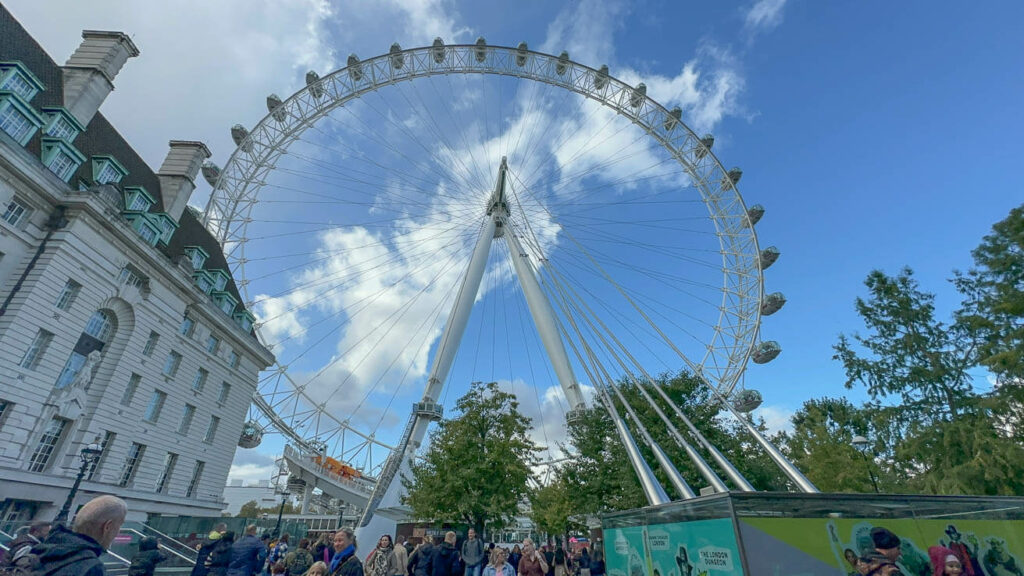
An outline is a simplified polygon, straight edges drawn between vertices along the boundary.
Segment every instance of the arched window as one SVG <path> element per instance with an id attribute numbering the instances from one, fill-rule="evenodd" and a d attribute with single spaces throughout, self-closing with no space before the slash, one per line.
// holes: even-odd
<path id="1" fill-rule="evenodd" d="M 100 341 L 105 343 L 110 335 L 111 325 L 111 320 L 109 315 L 102 310 L 98 310 L 92 315 L 85 328 L 84 332 Z"/>
<path id="2" fill-rule="evenodd" d="M 89 354 L 95 351 L 102 351 L 110 339 L 115 328 L 115 320 L 112 314 L 103 310 L 96 310 L 87 323 L 54 386 L 59 389 L 64 388 L 73 383 L 87 363 Z"/>

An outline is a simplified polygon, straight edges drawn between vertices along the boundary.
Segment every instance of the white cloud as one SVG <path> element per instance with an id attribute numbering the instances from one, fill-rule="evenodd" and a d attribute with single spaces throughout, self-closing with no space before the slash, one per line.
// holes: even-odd
<path id="1" fill-rule="evenodd" d="M 277 470 L 274 456 L 255 449 L 248 450 L 239 448 L 236 452 L 235 459 L 229 472 L 229 479 L 240 479 L 247 483 L 260 480 L 270 480 Z"/>
<path id="2" fill-rule="evenodd" d="M 779 25 L 782 21 L 782 12 L 787 0 L 757 0 L 745 14 L 745 27 L 749 32 L 766 31 L 770 31 Z"/>
<path id="3" fill-rule="evenodd" d="M 755 417 L 759 417 L 764 420 L 770 434 L 775 434 L 779 432 L 791 432 L 793 428 L 792 418 L 796 412 L 786 407 L 779 405 L 762 405 L 755 413 Z"/>

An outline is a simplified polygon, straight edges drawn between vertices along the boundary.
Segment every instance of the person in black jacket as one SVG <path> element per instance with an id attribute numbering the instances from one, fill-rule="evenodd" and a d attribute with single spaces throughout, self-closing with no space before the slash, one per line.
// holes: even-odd
<path id="1" fill-rule="evenodd" d="M 157 539 L 150 537 L 143 537 L 140 542 L 138 551 L 131 559 L 131 563 L 128 573 L 129 576 L 153 576 L 157 565 L 161 562 L 166 561 L 167 557 L 159 551 L 159 543 Z"/>
<path id="2" fill-rule="evenodd" d="M 457 573 L 461 573 L 460 567 L 461 561 L 458 552 L 455 550 L 456 534 L 450 531 L 445 534 L 444 541 L 439 544 L 434 550 L 431 561 L 431 572 L 430 576 L 458 576 Z"/>
<path id="3" fill-rule="evenodd" d="M 207 576 L 208 572 L 206 566 L 206 561 L 215 544 L 222 538 L 223 534 L 227 531 L 227 527 L 225 523 L 218 523 L 210 532 L 197 549 L 197 560 L 190 576 Z"/>
<path id="4" fill-rule="evenodd" d="M 34 574 L 50 576 L 105 576 L 104 566 L 98 558 L 110 545 L 120 530 L 127 513 L 127 505 L 122 499 L 113 496 L 106 495 L 95 498 L 84 505 L 75 516 L 72 531 L 60 524 L 52 529 L 46 539 L 32 548 L 30 553 L 36 556 L 39 565 Z"/>
<path id="5" fill-rule="evenodd" d="M 430 537 L 425 537 L 423 542 L 413 553 L 410 557 L 407 572 L 413 576 L 432 576 L 432 562 L 435 548 L 431 543 Z"/>
<path id="6" fill-rule="evenodd" d="M 226 531 L 212 546 L 204 563 L 207 576 L 226 576 L 229 564 L 231 559 L 232 549 L 235 539 L 235 533 L 232 531 Z"/>

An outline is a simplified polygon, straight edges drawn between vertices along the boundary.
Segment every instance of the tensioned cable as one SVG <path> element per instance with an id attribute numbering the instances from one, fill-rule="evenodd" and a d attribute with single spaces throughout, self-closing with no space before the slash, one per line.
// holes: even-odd
<path id="1" fill-rule="evenodd" d="M 340 330 L 342 326 L 348 325 L 363 311 L 369 308 L 374 301 L 404 280 L 417 270 L 412 270 L 397 281 L 371 295 L 361 300 L 369 300 L 365 306 L 352 313 L 349 318 L 349 322 L 340 324 L 326 334 L 312 346 L 308 348 L 297 356 L 290 359 L 292 364 L 302 357 L 325 339 L 336 331 Z M 327 365 L 322 368 L 314 377 L 318 377 L 328 368 L 341 359 L 342 355 L 339 354 Z M 450 256 L 448 265 L 452 265 L 459 254 L 457 251 Z M 420 266 L 426 266 L 430 263 L 424 262 Z M 380 324 L 374 327 L 374 331 L 379 328 Z"/>

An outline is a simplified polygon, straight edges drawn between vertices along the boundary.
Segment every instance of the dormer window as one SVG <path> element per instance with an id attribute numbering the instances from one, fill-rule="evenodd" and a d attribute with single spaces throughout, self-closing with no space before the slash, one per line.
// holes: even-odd
<path id="1" fill-rule="evenodd" d="M 93 156 L 91 160 L 92 166 L 92 175 L 93 181 L 97 184 L 115 184 L 120 182 L 129 172 L 112 157 L 108 156 Z"/>
<path id="2" fill-rule="evenodd" d="M 169 244 L 171 238 L 178 227 L 178 225 L 170 216 L 165 213 L 152 214 L 151 217 L 156 223 L 160 230 L 159 242 L 163 244 Z"/>
<path id="3" fill-rule="evenodd" d="M 251 332 L 255 318 L 248 310 L 241 310 L 233 315 L 237 324 L 246 332 Z"/>
<path id="4" fill-rule="evenodd" d="M 78 121 L 69 113 L 64 108 L 54 107 L 44 107 L 42 109 L 48 120 L 43 132 L 47 135 L 62 140 L 70 144 L 84 129 Z"/>
<path id="5" fill-rule="evenodd" d="M 20 62 L 0 62 L 0 91 L 8 91 L 14 93 L 27 103 L 40 91 L 44 89 L 44 85 L 35 76 L 31 71 Z"/>
<path id="6" fill-rule="evenodd" d="M 143 187 L 136 186 L 134 187 L 125 187 L 126 197 L 125 204 L 127 212 L 147 212 L 155 201 Z"/>
<path id="7" fill-rule="evenodd" d="M 12 93 L 0 91 L 0 130 L 4 131 L 20 145 L 24 146 L 40 127 L 45 124 L 45 120 L 33 109 Z"/>
<path id="8" fill-rule="evenodd" d="M 208 294 L 213 290 L 214 284 L 212 276 L 207 272 L 203 270 L 198 270 L 193 274 L 193 278 L 196 284 L 203 292 Z"/>
<path id="9" fill-rule="evenodd" d="M 68 182 L 70 178 L 85 160 L 85 156 L 80 153 L 75 147 L 62 139 L 51 137 L 43 137 L 42 142 L 42 163 L 62 181 Z"/>
<path id="10" fill-rule="evenodd" d="M 189 258 L 194 270 L 200 270 L 204 267 L 205 262 L 209 255 L 203 248 L 196 246 L 187 246 L 183 250 Z"/>
<path id="11" fill-rule="evenodd" d="M 237 301 L 230 293 L 222 291 L 215 291 L 212 295 L 214 301 L 218 308 L 219 308 L 226 314 L 230 316 L 232 315 L 237 304 Z"/>
<path id="12" fill-rule="evenodd" d="M 132 227 L 148 245 L 155 246 L 160 238 L 162 233 L 157 223 L 156 223 L 144 213 L 127 213 L 123 216 L 132 224 Z"/>
<path id="13" fill-rule="evenodd" d="M 225 288 L 230 277 L 229 277 L 227 273 L 222 270 L 218 269 L 208 271 L 213 275 L 214 283 L 214 290 L 219 291 L 223 291 Z"/>

